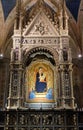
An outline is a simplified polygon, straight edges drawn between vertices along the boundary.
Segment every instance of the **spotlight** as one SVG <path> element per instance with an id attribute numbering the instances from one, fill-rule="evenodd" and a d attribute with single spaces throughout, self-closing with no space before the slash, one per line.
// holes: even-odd
<path id="1" fill-rule="evenodd" d="M 82 58 L 82 55 L 80 54 L 79 53 L 78 58 Z"/>
<path id="2" fill-rule="evenodd" d="M 1 58 L 3 58 L 3 54 L 1 52 L 0 57 Z"/>

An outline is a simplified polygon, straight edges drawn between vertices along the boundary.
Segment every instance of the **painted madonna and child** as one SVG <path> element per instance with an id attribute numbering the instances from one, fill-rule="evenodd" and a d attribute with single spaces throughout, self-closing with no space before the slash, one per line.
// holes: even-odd
<path id="1" fill-rule="evenodd" d="M 51 85 L 53 84 L 49 82 L 52 82 L 53 79 L 50 79 L 54 77 L 52 76 L 51 76 L 49 71 L 47 69 L 47 72 L 45 71 L 43 67 L 39 66 L 41 67 L 38 67 L 37 72 L 35 74 L 35 78 L 34 87 L 30 93 L 29 94 L 29 99 L 36 99 L 41 98 L 49 100 L 52 100 L 53 98 L 53 87 L 52 86 L 48 86 Z"/>

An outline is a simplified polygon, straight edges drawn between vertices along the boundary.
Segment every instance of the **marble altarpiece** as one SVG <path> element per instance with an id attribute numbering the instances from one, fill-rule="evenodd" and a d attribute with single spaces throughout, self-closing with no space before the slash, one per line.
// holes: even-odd
<path id="1" fill-rule="evenodd" d="M 9 94 L 8 99 L 6 110 L 4 114 L 4 120 L 5 124 L 2 129 L 9 130 L 78 130 L 78 125 L 77 121 L 78 117 L 77 113 L 75 110 L 75 101 L 73 91 L 72 70 L 73 72 L 72 66 L 73 66 L 72 62 L 72 58 L 70 44 L 70 39 L 68 25 L 68 16 L 66 11 L 65 0 L 37 0 L 27 1 L 25 7 L 22 0 L 18 0 L 16 3 L 16 16 L 14 24 L 14 32 L 12 37 L 13 41 L 13 45 L 11 49 L 10 72 Z M 2 114 L 0 112 L 0 117 Z"/>
<path id="2" fill-rule="evenodd" d="M 59 2 L 55 4 L 55 5 L 48 0 L 45 0 L 35 1 L 31 4 L 27 6 L 23 10 L 22 5 L 20 0 L 17 3 L 16 19 L 15 22 L 14 27 L 13 42 L 13 46 L 11 50 L 10 76 L 10 80 L 9 93 L 7 109 L 15 109 L 22 108 L 40 109 L 42 106 L 42 109 L 65 109 L 74 109 L 75 107 L 73 92 L 72 75 L 72 60 L 71 49 L 69 45 L 68 23 L 68 17 L 66 12 L 65 3 L 66 2 Z"/>

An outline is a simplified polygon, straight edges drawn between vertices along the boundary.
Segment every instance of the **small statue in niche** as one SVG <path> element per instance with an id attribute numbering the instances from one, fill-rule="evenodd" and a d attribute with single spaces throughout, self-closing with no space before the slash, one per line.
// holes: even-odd
<path id="1" fill-rule="evenodd" d="M 64 46 L 63 51 L 63 60 L 66 61 L 68 60 L 68 53 L 66 48 Z"/>
<path id="2" fill-rule="evenodd" d="M 63 53 L 61 49 L 59 51 L 59 61 L 62 62 L 63 60 Z"/>
<path id="3" fill-rule="evenodd" d="M 67 64 L 64 68 L 65 79 L 68 79 L 69 77 L 69 71 L 68 73 L 69 66 Z"/>
<path id="4" fill-rule="evenodd" d="M 69 79 L 69 75 L 68 71 L 65 71 L 65 78 L 66 80 Z"/>
<path id="5" fill-rule="evenodd" d="M 19 48 L 16 48 L 14 51 L 14 60 L 18 60 L 19 54 Z"/>

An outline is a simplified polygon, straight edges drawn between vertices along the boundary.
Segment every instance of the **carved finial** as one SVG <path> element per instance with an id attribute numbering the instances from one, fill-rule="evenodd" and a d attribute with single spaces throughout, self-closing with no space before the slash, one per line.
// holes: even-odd
<path id="1" fill-rule="evenodd" d="M 16 3 L 16 18 L 14 26 L 14 29 L 18 29 L 21 28 L 21 18 L 22 12 L 21 10 L 22 6 L 21 8 L 22 3 L 21 5 L 22 0 L 17 0 Z"/>
<path id="2" fill-rule="evenodd" d="M 41 7 L 43 4 L 43 0 L 39 0 L 38 2 L 38 6 Z"/>
<path id="3" fill-rule="evenodd" d="M 63 0 L 63 29 L 65 29 L 66 25 L 66 15 L 65 17 L 66 13 L 66 7 L 65 0 Z"/>
<path id="4" fill-rule="evenodd" d="M 17 0 L 16 3 L 16 12 L 18 15 L 21 8 L 21 0 Z"/>

